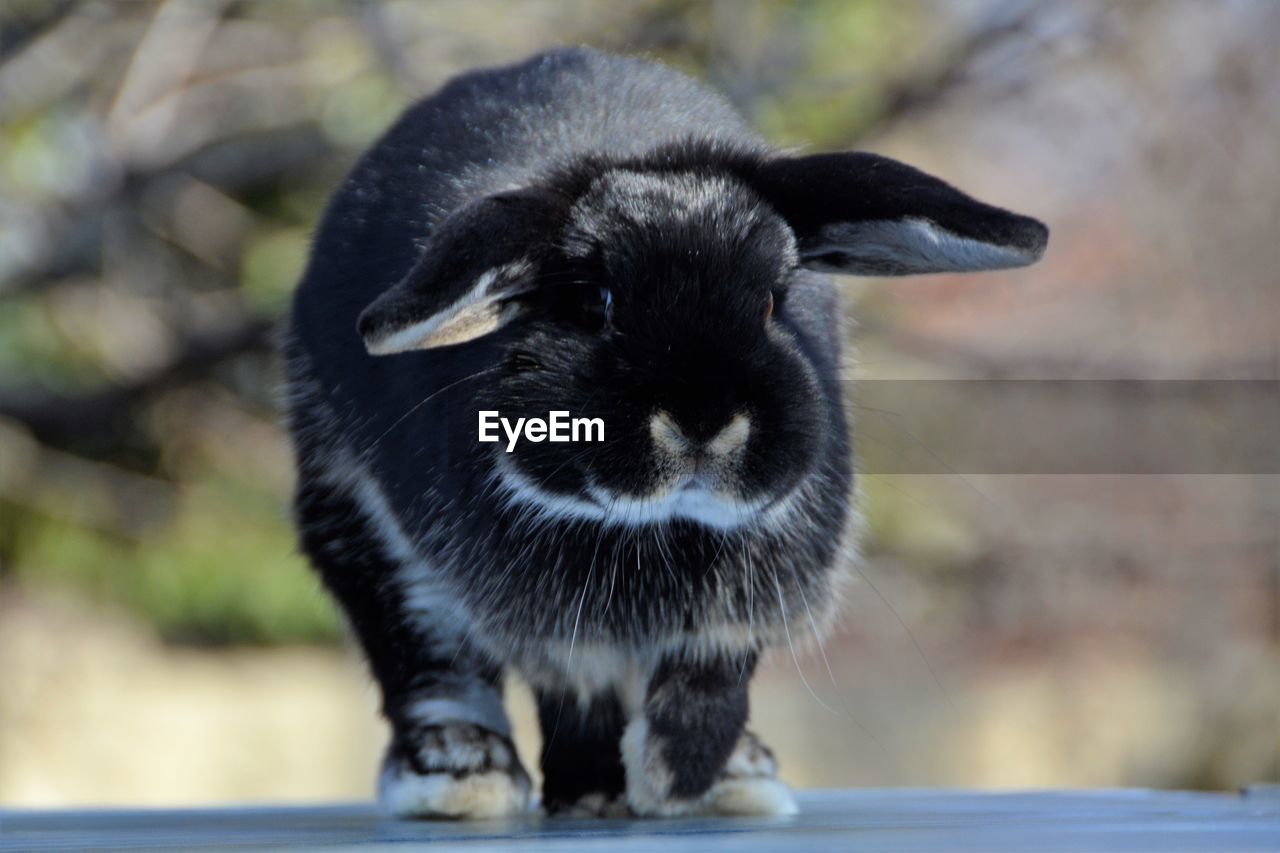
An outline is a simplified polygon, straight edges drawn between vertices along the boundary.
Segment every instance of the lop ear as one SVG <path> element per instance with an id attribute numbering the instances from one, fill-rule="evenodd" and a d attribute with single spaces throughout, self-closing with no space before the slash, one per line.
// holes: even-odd
<path id="1" fill-rule="evenodd" d="M 802 263 L 806 268 L 860 275 L 892 275 L 1013 268 L 1035 263 L 1044 252 L 1049 230 L 1039 221 L 979 202 L 939 179 L 900 162 L 869 153 L 849 152 L 773 158 L 764 162 L 749 183 L 789 222 L 797 237 Z"/>
<path id="2" fill-rule="evenodd" d="M 529 290 L 539 251 L 546 242 L 556 206 L 551 194 L 538 190 L 521 190 L 485 197 L 466 206 L 441 222 L 429 239 L 418 261 L 405 277 L 374 300 L 360 315 L 356 326 L 370 355 L 383 355 L 466 342 L 496 330 L 519 314 L 519 306 L 511 301 Z"/>

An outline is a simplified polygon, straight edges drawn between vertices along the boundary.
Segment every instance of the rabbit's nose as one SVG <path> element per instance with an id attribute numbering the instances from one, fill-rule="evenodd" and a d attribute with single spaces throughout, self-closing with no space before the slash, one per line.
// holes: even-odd
<path id="1" fill-rule="evenodd" d="M 735 455 L 745 448 L 751 429 L 751 420 L 745 413 L 736 413 L 722 429 L 709 441 L 704 445 L 706 453 L 712 456 L 726 457 Z"/>
<path id="2" fill-rule="evenodd" d="M 663 450 L 674 455 L 692 455 L 700 457 L 731 457 L 741 452 L 747 442 L 751 429 L 751 419 L 744 413 L 735 413 L 723 426 L 704 437 L 680 426 L 668 411 L 660 410 L 651 417 L 650 430 L 656 445 Z"/>

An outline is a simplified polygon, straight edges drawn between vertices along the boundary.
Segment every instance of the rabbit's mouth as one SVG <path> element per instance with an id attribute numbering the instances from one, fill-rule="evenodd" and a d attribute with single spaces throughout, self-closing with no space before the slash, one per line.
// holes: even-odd
<path id="1" fill-rule="evenodd" d="M 685 475 L 672 489 L 674 494 L 687 493 L 695 495 L 700 492 L 715 492 L 714 480 L 708 471 L 701 468 L 697 468 Z"/>
<path id="2" fill-rule="evenodd" d="M 706 471 L 693 468 L 649 494 L 634 494 L 615 491 L 589 478 L 581 493 L 573 495 L 548 490 L 521 471 L 504 455 L 500 455 L 494 470 L 494 482 L 510 509 L 546 520 L 592 521 L 609 526 L 633 527 L 663 524 L 679 520 L 697 523 L 721 531 L 776 526 L 786 520 L 795 504 L 798 488 L 781 495 L 769 494 L 748 497 L 728 490 Z"/>
<path id="3" fill-rule="evenodd" d="M 654 494 L 640 496 L 617 494 L 597 485 L 589 485 L 586 491 L 591 500 L 607 517 L 601 520 L 630 525 L 659 524 L 675 520 L 691 521 L 716 529 L 726 531 L 780 521 L 789 506 L 790 495 L 745 498 L 716 486 L 713 479 L 703 472 L 691 472 L 671 487 Z"/>

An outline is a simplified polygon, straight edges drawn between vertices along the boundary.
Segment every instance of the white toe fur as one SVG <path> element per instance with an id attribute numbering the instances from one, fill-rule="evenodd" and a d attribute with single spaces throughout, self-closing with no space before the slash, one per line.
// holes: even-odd
<path id="1" fill-rule="evenodd" d="M 776 764 L 754 735 L 744 734 L 726 766 L 727 777 L 719 779 L 702 797 L 689 800 L 675 800 L 664 796 L 671 778 L 660 757 L 660 745 L 650 742 L 647 723 L 642 719 L 635 719 L 627 726 L 622 741 L 622 754 L 627 780 L 626 798 L 631 808 L 639 815 L 663 817 L 698 815 L 739 816 L 787 816 L 799 812 L 795 800 L 788 786 L 774 777 Z"/>
<path id="2" fill-rule="evenodd" d="M 706 813 L 725 816 L 788 816 L 798 813 L 798 807 L 789 787 L 777 779 L 763 778 L 729 778 L 716 783 L 708 792 L 703 800 Z"/>
<path id="3" fill-rule="evenodd" d="M 529 797 L 528 787 L 505 772 L 495 771 L 466 775 L 456 778 L 449 774 L 421 775 L 397 772 L 394 768 L 387 768 L 380 780 L 379 791 L 382 808 L 391 815 L 399 817 L 427 817 L 463 819 L 479 819 L 505 817 L 523 813 L 528 809 Z"/>
<path id="4" fill-rule="evenodd" d="M 635 718 L 627 725 L 621 743 L 621 750 L 626 778 L 626 799 L 631 809 L 638 815 L 668 817 L 696 813 L 699 804 L 697 800 L 684 801 L 667 799 L 664 792 L 671 781 L 669 775 L 662 763 L 657 745 L 649 742 L 647 721 L 642 718 Z"/>
<path id="5" fill-rule="evenodd" d="M 630 810 L 624 798 L 612 798 L 600 793 L 590 793 L 582 797 L 571 805 L 560 809 L 555 813 L 555 817 L 578 818 L 622 818 L 630 815 Z"/>

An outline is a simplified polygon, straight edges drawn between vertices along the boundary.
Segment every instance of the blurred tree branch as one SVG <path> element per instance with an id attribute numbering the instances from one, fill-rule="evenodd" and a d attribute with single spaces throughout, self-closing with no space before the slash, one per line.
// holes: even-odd
<path id="1" fill-rule="evenodd" d="M 7 417 L 25 425 L 40 442 L 56 446 L 79 444 L 109 445 L 130 429 L 130 416 L 136 406 L 165 390 L 206 377 L 222 362 L 245 353 L 269 348 L 275 321 L 265 318 L 245 317 L 227 326 L 190 335 L 181 350 L 169 360 L 123 384 L 77 396 L 59 395 L 32 395 L 27 398 L 0 399 L 0 417 Z"/>
<path id="2" fill-rule="evenodd" d="M 50 0 L 36 13 L 27 13 L 15 16 L 11 12 L 7 14 L 0 13 L 0 64 L 21 51 L 28 45 L 60 23 L 77 5 L 76 0 Z"/>
<path id="3" fill-rule="evenodd" d="M 1041 12 L 1042 3 L 1026 4 L 1009 4 L 986 16 L 985 20 L 951 44 L 943 61 L 920 69 L 889 84 L 882 97 L 882 106 L 864 131 L 864 135 L 879 131 L 911 114 L 934 107 L 971 80 L 972 66 L 976 60 L 1003 43 L 1027 34 Z"/>
<path id="4" fill-rule="evenodd" d="M 313 174 L 331 164 L 338 154 L 315 125 L 303 125 L 254 133 L 213 141 L 188 157 L 163 169 L 128 173 L 107 193 L 74 202 L 50 243 L 56 248 L 35 263 L 0 282 L 0 298 L 49 289 L 71 278 L 97 271 L 100 261 L 104 220 L 135 207 L 139 199 L 151 188 L 176 175 L 186 175 L 205 182 L 230 195 L 242 197 L 261 193 L 287 183 L 291 177 Z M 46 211 L 45 216 L 54 217 L 53 211 Z"/>

